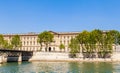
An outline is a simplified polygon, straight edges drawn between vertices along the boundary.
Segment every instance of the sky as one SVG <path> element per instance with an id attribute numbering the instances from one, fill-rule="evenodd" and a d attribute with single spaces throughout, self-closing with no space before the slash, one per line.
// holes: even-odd
<path id="1" fill-rule="evenodd" d="M 18 33 L 37 32 L 41 32 L 46 30 L 49 31 L 49 30 L 57 32 L 63 32 L 80 31 L 86 30 L 90 31 L 95 29 L 106 30 L 116 30 L 120 31 L 120 0 L 0 0 L 0 33 Z"/>

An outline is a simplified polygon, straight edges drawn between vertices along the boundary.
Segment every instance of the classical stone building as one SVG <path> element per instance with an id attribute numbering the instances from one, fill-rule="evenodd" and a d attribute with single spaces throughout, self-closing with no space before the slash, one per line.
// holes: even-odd
<path id="1" fill-rule="evenodd" d="M 65 52 L 68 52 L 69 50 L 68 44 L 70 43 L 71 38 L 73 38 L 79 33 L 81 32 L 58 32 L 48 31 L 51 32 L 54 36 L 54 40 L 51 44 L 50 42 L 49 49 L 50 47 L 51 51 L 60 51 L 59 46 L 61 43 L 65 45 Z M 18 35 L 19 35 L 22 42 L 22 47 L 19 49 L 24 50 L 28 50 L 35 51 L 40 50 L 40 44 L 37 42 L 38 36 L 39 33 L 35 33 L 31 32 L 32 33 L 23 34 L 16 34 Z M 3 35 L 6 40 L 8 40 L 9 44 L 10 42 L 10 41 L 12 38 L 12 36 L 17 35 L 15 34 L 5 34 Z M 43 43 L 42 51 L 46 50 L 45 49 L 45 46 Z"/>

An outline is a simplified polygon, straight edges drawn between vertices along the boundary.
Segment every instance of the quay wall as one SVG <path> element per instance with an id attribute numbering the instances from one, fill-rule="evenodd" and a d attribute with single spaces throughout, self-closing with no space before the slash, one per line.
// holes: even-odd
<path id="1" fill-rule="evenodd" d="M 87 58 L 83 59 L 83 55 L 81 54 L 77 54 L 77 57 L 79 58 L 71 58 L 69 57 L 69 53 L 67 53 L 61 52 L 63 53 L 59 52 L 61 53 L 56 52 L 58 53 L 54 52 L 34 52 L 33 55 L 29 60 L 30 61 L 89 61 L 87 62 L 92 61 L 110 61 L 111 62 L 116 61 L 120 61 L 120 52 L 116 52 L 112 54 L 111 58 Z"/>
<path id="2" fill-rule="evenodd" d="M 21 57 L 23 56 L 15 57 L 10 57 L 0 56 L 0 63 L 12 61 L 19 61 L 17 62 L 22 61 L 88 61 L 86 62 L 93 61 L 111 61 L 109 62 L 113 61 L 112 62 L 116 61 L 120 61 L 120 53 L 118 52 L 113 53 L 111 57 L 112 58 L 104 58 L 106 59 L 100 58 L 85 58 L 84 60 L 82 54 L 77 54 L 77 57 L 79 58 L 71 58 L 69 57 L 69 53 L 59 52 L 33 52 L 33 56 L 25 56 Z"/>
<path id="3" fill-rule="evenodd" d="M 32 57 L 31 57 L 29 61 L 34 61 L 47 60 L 64 60 L 69 59 L 69 53 L 60 53 L 56 52 L 58 53 L 54 52 L 34 52 Z"/>

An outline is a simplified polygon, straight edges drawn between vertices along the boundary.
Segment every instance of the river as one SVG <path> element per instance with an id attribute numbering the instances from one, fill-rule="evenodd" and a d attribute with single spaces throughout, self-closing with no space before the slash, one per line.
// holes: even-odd
<path id="1" fill-rule="evenodd" d="M 115 62 L 117 63 L 111 62 L 10 62 L 8 63 L 0 64 L 0 73 L 120 73 L 120 62 Z"/>

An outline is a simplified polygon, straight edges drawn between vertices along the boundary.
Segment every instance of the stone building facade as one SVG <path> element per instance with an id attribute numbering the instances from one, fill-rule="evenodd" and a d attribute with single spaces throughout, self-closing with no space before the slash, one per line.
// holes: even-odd
<path id="1" fill-rule="evenodd" d="M 63 51 L 68 52 L 69 52 L 69 48 L 68 45 L 70 42 L 71 38 L 73 38 L 81 32 L 58 32 L 48 31 L 51 32 L 54 36 L 54 41 L 50 43 L 49 48 L 51 48 L 51 51 L 60 51 L 59 46 L 61 43 L 65 45 L 65 50 Z M 39 33 L 35 33 L 31 32 L 32 33 L 22 34 L 16 34 L 19 35 L 22 43 L 22 48 L 21 46 L 20 50 L 24 50 L 39 51 L 40 49 L 40 44 L 37 42 L 38 36 Z M 14 35 L 17 35 L 15 34 L 5 34 L 3 35 L 5 40 L 8 40 L 9 44 L 11 40 Z M 43 43 L 42 51 L 45 51 L 45 46 Z"/>

